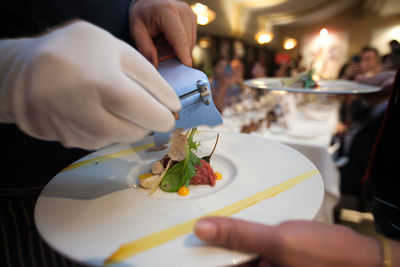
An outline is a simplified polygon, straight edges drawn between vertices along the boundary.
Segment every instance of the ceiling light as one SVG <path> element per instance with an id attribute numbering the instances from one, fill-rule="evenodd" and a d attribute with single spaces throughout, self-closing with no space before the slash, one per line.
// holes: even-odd
<path id="1" fill-rule="evenodd" d="M 273 35 L 271 32 L 261 31 L 260 31 L 256 33 L 255 37 L 256 41 L 260 44 L 265 44 L 271 42 L 274 36 Z"/>
<path id="2" fill-rule="evenodd" d="M 207 37 L 203 37 L 198 40 L 198 44 L 200 47 L 205 49 L 209 47 L 210 45 L 210 39 Z"/>
<path id="3" fill-rule="evenodd" d="M 325 28 L 324 28 L 320 30 L 320 36 L 323 37 L 324 37 L 328 35 L 328 30 Z"/>
<path id="4" fill-rule="evenodd" d="M 197 24 L 201 25 L 205 25 L 209 23 L 214 20 L 216 16 L 215 12 L 208 8 L 209 7 L 205 5 L 200 3 L 196 3 L 191 6 L 191 7 L 193 11 L 197 16 Z"/>
<path id="5" fill-rule="evenodd" d="M 289 38 L 285 40 L 283 46 L 284 49 L 287 50 L 294 49 L 292 48 L 296 47 L 297 43 L 297 40 L 293 38 Z"/>

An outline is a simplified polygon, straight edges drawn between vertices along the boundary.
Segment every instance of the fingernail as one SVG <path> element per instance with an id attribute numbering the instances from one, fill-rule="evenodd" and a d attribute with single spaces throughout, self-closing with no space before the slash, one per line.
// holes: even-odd
<path id="1" fill-rule="evenodd" d="M 190 49 L 189 52 L 189 65 L 191 68 L 193 64 L 193 60 L 192 59 Z"/>
<path id="2" fill-rule="evenodd" d="M 153 58 L 152 62 L 154 66 L 157 70 L 159 69 L 158 60 L 159 59 Z"/>
<path id="3" fill-rule="evenodd" d="M 216 237 L 217 233 L 217 227 L 214 223 L 207 221 L 198 221 L 195 226 L 194 231 L 195 233 L 200 239 L 208 241 L 212 240 Z"/>
<path id="4" fill-rule="evenodd" d="M 184 59 L 186 60 L 182 61 L 183 64 L 189 67 L 192 67 L 192 61 L 189 59 Z"/>

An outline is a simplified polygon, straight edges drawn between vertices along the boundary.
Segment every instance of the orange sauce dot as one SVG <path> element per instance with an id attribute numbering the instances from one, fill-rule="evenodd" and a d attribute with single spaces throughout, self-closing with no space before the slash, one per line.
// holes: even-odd
<path id="1" fill-rule="evenodd" d="M 189 190 L 185 185 L 181 187 L 180 187 L 178 191 L 178 194 L 181 196 L 187 196 L 189 194 Z"/>
<path id="2" fill-rule="evenodd" d="M 219 172 L 215 172 L 216 178 L 218 180 L 222 179 L 222 174 Z"/>

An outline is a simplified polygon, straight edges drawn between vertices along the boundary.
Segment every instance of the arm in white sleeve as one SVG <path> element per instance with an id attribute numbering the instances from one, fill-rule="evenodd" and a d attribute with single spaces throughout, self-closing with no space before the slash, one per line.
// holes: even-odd
<path id="1" fill-rule="evenodd" d="M 20 129 L 29 135 L 46 140 L 60 141 L 64 146 L 94 149 L 116 142 L 132 142 L 140 139 L 150 131 L 168 131 L 174 127 L 175 121 L 171 111 L 178 111 L 181 107 L 180 102 L 174 91 L 143 56 L 131 47 L 100 28 L 86 22 L 76 22 L 35 38 L 0 40 L 0 123 L 16 123 Z"/>

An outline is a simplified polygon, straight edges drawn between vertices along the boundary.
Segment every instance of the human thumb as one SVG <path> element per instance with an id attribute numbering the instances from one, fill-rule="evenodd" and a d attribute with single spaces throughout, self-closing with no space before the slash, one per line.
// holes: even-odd
<path id="1" fill-rule="evenodd" d="M 254 223 L 236 219 L 217 217 L 212 217 L 199 220 L 195 226 L 194 231 L 198 238 L 213 244 L 219 245 L 230 249 L 261 254 L 266 258 L 274 255 L 278 248 L 277 244 L 279 240 L 278 232 L 275 226 L 271 226 Z"/>

